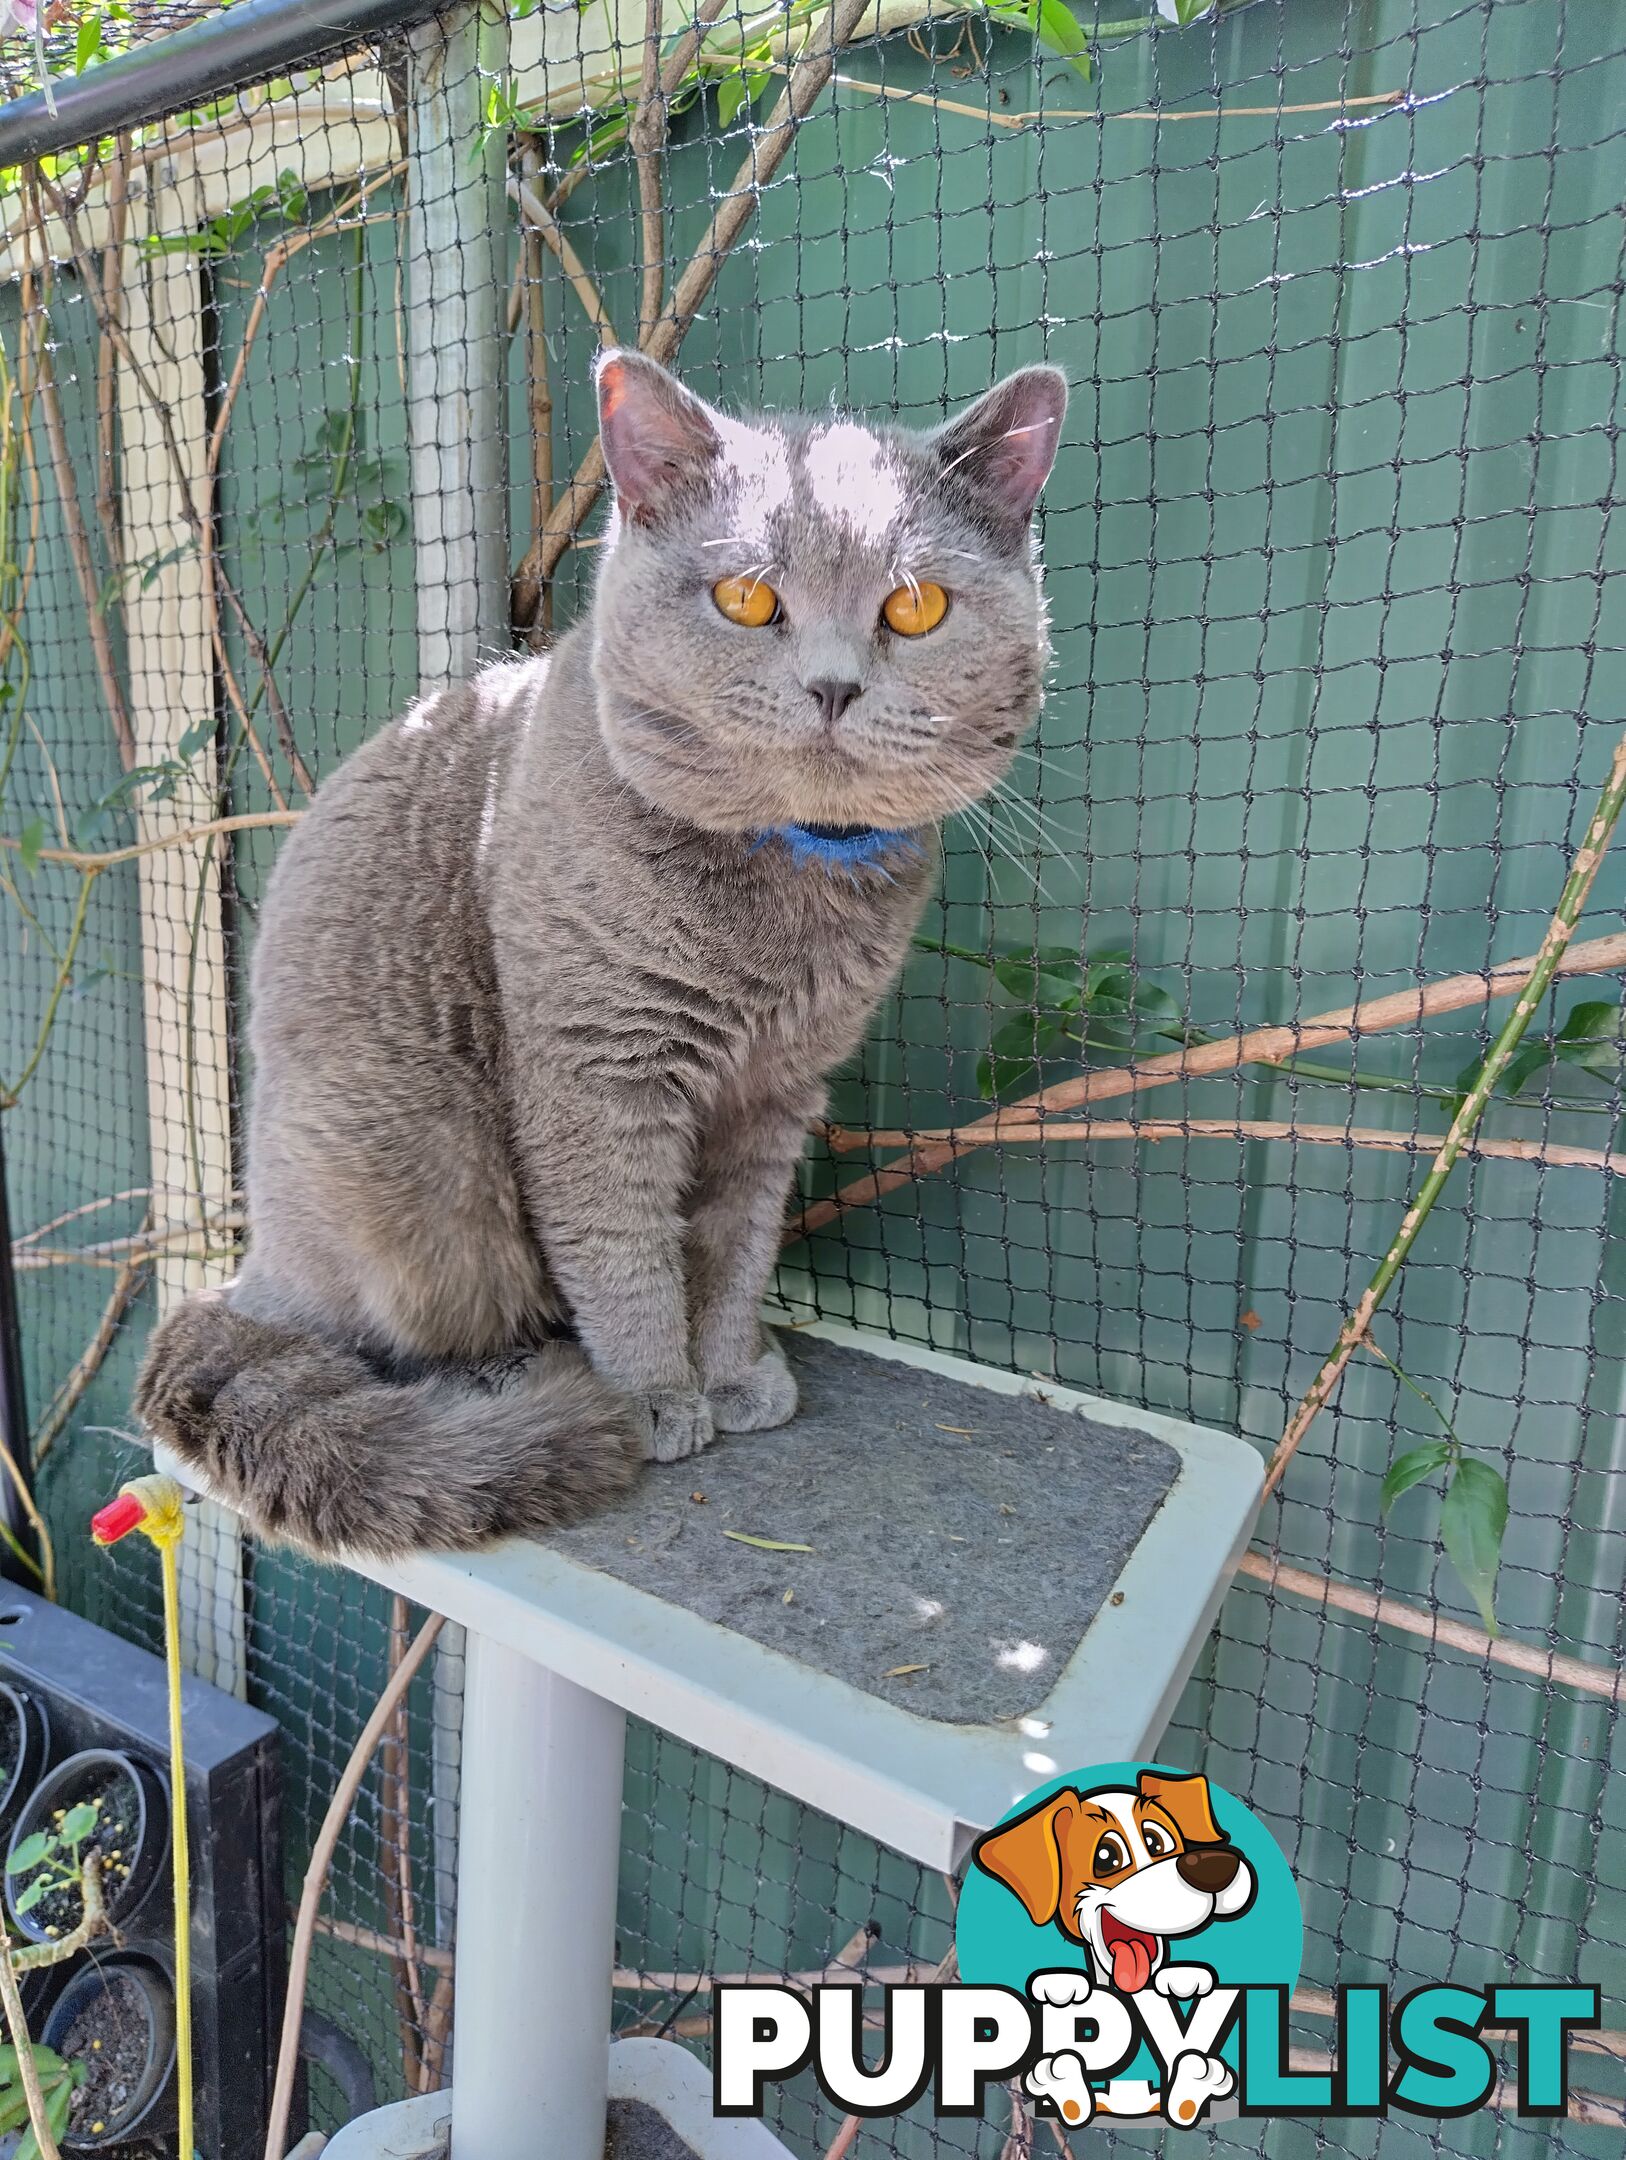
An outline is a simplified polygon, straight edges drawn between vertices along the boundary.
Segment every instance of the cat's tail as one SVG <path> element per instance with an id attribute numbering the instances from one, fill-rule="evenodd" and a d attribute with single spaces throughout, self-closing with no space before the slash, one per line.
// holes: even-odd
<path id="1" fill-rule="evenodd" d="M 598 1379 L 573 1345 L 547 1345 L 526 1358 L 496 1387 L 456 1373 L 395 1383 L 381 1378 L 360 1355 L 299 1331 L 244 1315 L 218 1290 L 190 1296 L 165 1318 L 152 1339 L 134 1396 L 138 1416 L 223 1500 L 265 1532 L 324 1555 L 342 1552 L 385 1558 L 428 1547 L 470 1550 L 508 1535 L 540 1535 L 608 1501 L 632 1481 L 643 1453 L 634 1407 Z"/>

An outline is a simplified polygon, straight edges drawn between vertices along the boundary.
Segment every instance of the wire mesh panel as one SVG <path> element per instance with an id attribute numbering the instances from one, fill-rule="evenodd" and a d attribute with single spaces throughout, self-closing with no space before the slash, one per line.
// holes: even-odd
<path id="1" fill-rule="evenodd" d="M 642 341 L 723 404 L 864 408 L 927 424 L 1022 360 L 1062 364 L 1074 405 L 1042 520 L 1054 657 L 1043 719 L 1001 794 L 943 830 L 940 900 L 804 1168 L 805 1217 L 780 1277 L 785 1303 L 1276 1442 L 1383 1255 L 1482 1058 L 1537 953 L 1622 729 L 1622 548 L 1613 522 L 1620 390 L 1622 31 L 1613 8 L 1517 0 L 1260 0 L 1188 21 L 973 9 L 594 5 L 404 29 L 4 177 L 0 878 L 3 1124 L 39 1490 L 69 1602 L 147 1640 L 156 1606 L 137 1562 L 91 1555 L 79 1526 L 134 1458 L 127 1399 L 143 1339 L 163 1303 L 231 1270 L 240 1240 L 241 992 L 267 869 L 316 782 L 453 658 L 506 641 L 489 593 L 512 569 L 512 638 L 534 645 L 581 611 L 603 530 L 589 363 L 606 337 Z M 1307 1955 L 1293 2042 L 1324 2056 L 1335 1982 L 1584 1978 L 1626 2026 L 1619 1675 L 1626 1494 L 1621 1449 L 1619 862 L 1605 856 L 1570 955 L 1329 1404 L 1291 1460 L 1166 1749 L 1235 1790 L 1279 1835 L 1304 1893 Z M 949 1950 L 953 1885 L 644 1728 L 630 1745 L 617 2023 L 706 2044 L 715 1974 L 931 1973 Z M 383 2099 L 449 2074 L 456 1648 L 415 1692 L 347 1827 L 319 1939 L 312 2002 L 359 2043 Z M 410 1621 L 380 1591 L 214 1528 L 192 1560 L 193 1658 L 283 1721 L 293 1887 L 331 1789 Z M 1616 2153 L 1624 2107 L 1620 2044 L 1580 2055 L 1570 2122 L 1239 2124 L 1199 2135 L 1258 2152 Z M 867 2124 L 858 2149 L 913 2155 L 1028 2150 L 1002 2095 L 985 2123 Z M 1440 1499 L 1467 1461 L 1509 1500 L 1494 1590 Z M 819 2154 L 840 2128 L 809 2084 L 783 2099 L 784 2137 Z M 1035 1564 L 1061 1565 L 1081 1526 L 1033 1525 Z M 1428 1447 L 1431 1475 L 1384 1505 L 1388 1466 Z M 313 2119 L 331 2125 L 353 2101 L 315 2073 Z M 1140 2146 L 1156 2133 L 1096 2123 L 1096 2144 Z M 1331 1015 L 1309 1044 L 1256 1035 Z"/>

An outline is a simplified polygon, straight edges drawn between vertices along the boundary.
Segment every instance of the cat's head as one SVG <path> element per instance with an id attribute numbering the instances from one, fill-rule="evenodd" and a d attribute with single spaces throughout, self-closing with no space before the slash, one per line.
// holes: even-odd
<path id="1" fill-rule="evenodd" d="M 648 359 L 618 350 L 602 357 L 597 372 L 602 441 L 616 506 L 595 595 L 594 661 L 605 739 L 615 767 L 645 800 L 708 830 L 751 831 L 797 823 L 913 829 L 976 800 L 1000 778 L 1038 708 L 1049 646 L 1030 517 L 1056 452 L 1066 401 L 1065 377 L 1047 366 L 1014 373 L 946 426 L 924 433 L 831 415 L 741 419 L 718 413 Z"/>

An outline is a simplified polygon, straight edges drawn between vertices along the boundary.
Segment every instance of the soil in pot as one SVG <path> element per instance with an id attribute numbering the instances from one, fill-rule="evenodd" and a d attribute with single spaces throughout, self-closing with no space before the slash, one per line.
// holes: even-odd
<path id="1" fill-rule="evenodd" d="M 137 1984 L 128 1974 L 110 1970 L 102 1990 L 87 2003 L 63 2036 L 58 2051 L 64 2059 L 81 2061 L 86 2067 L 86 2080 L 74 2094 L 69 2106 L 69 2135 L 100 2137 L 110 2133 L 140 2096 L 149 2061 L 149 2027 L 143 1997 Z"/>
<path id="2" fill-rule="evenodd" d="M 94 1826 L 76 1847 L 80 1865 L 91 1852 L 98 1856 L 104 1901 L 114 1920 L 142 1894 L 151 1867 L 141 1868 L 142 1881 L 132 1881 L 132 1874 L 143 1857 L 141 1848 L 155 1828 L 132 1769 L 113 1755 L 90 1757 L 62 1789 L 31 1800 L 17 1829 L 26 1832 L 58 1833 L 71 1813 L 88 1807 L 95 1810 Z M 71 1852 L 59 1844 L 38 1865 L 8 1869 L 8 1900 L 19 1922 L 34 1936 L 53 1940 L 72 1931 L 82 1916 L 82 1895 Z M 33 1839 L 26 1835 L 13 1848 L 12 1861 L 27 1852 Z M 31 1896 L 42 1879 L 45 1889 Z"/>
<path id="3" fill-rule="evenodd" d="M 129 2160 L 129 2147 L 119 2141 L 126 2124 L 137 2133 L 174 2070 L 173 2007 L 164 1975 L 145 1960 L 115 1956 L 77 1972 L 45 2021 L 41 2038 L 65 2059 L 83 2065 L 85 2081 L 72 2095 L 63 2147 L 89 2149 L 116 2143 Z"/>

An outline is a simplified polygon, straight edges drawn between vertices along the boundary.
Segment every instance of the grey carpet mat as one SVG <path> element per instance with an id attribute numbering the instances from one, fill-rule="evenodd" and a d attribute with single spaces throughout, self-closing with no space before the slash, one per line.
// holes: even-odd
<path id="1" fill-rule="evenodd" d="M 775 1433 L 723 1437 L 697 1459 L 651 1469 L 622 1503 L 550 1540 L 564 1554 L 932 1721 L 989 1725 L 1033 1710 L 1048 1694 L 1175 1479 L 1180 1458 L 1165 1441 L 801 1335 L 781 1334 L 802 1391 L 798 1417 Z M 779 1552 L 741 1541 L 741 1536 L 811 1549 Z"/>
<path id="2" fill-rule="evenodd" d="M 657 2110 L 642 2102 L 612 2098 L 609 2103 L 605 2155 L 605 2160 L 696 2160 L 695 2150 L 675 2132 Z"/>

